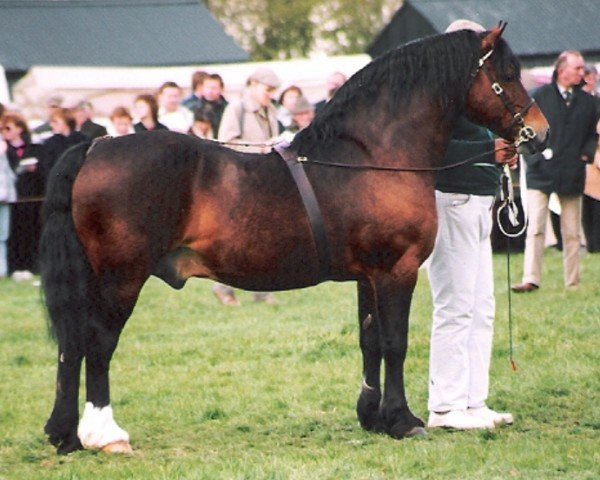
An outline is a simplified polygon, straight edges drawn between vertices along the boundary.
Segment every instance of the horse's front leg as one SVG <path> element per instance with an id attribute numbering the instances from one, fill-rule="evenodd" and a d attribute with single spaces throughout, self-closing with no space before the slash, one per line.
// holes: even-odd
<path id="1" fill-rule="evenodd" d="M 417 267 L 413 272 L 404 270 L 395 274 L 381 273 L 374 276 L 378 310 L 380 347 L 382 352 L 385 368 L 385 379 L 383 400 L 381 406 L 381 414 L 386 433 L 395 438 L 424 435 L 424 423 L 412 414 L 407 403 L 404 386 L 404 365 L 408 343 L 408 325 L 410 306 L 417 276 Z"/>
<path id="2" fill-rule="evenodd" d="M 380 374 L 382 357 L 379 339 L 379 330 L 375 292 L 370 283 L 366 281 L 359 281 L 357 285 L 358 297 L 359 336 L 363 362 L 363 378 L 360 395 L 357 402 L 357 415 L 361 426 L 366 430 L 378 432 L 383 431 L 380 410 L 381 395 Z"/>

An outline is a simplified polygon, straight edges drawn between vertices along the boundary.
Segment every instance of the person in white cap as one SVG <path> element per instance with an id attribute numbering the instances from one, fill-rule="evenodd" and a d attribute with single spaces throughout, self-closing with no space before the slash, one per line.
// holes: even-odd
<path id="1" fill-rule="evenodd" d="M 277 111 L 273 103 L 273 97 L 281 82 L 279 78 L 270 68 L 260 67 L 254 71 L 247 81 L 247 86 L 243 92 L 241 101 L 232 101 L 225 109 L 219 129 L 218 136 L 219 141 L 232 143 L 231 147 L 241 151 L 262 152 L 266 151 L 264 145 L 279 135 L 279 125 L 277 119 Z M 245 144 L 256 144 L 250 146 Z"/>
<path id="2" fill-rule="evenodd" d="M 477 163 L 439 172 L 436 182 L 436 202 L 438 218 L 438 231 L 434 249 L 427 263 L 427 267 L 433 302 L 433 317 L 430 346 L 429 392 L 428 407 L 430 412 L 428 428 L 450 428 L 459 430 L 486 429 L 514 422 L 511 414 L 492 411 L 486 404 L 489 387 L 489 376 L 495 309 L 491 244 L 490 237 L 492 225 L 491 207 L 500 181 L 500 172 L 497 163 L 516 163 L 515 149 L 509 149 L 482 156 Z M 457 122 L 443 163 L 447 165 L 510 145 L 502 139 L 494 139 L 489 131 L 461 117 Z M 459 20 L 448 27 L 447 32 L 462 30 L 484 31 L 482 26 L 467 20 Z"/>
<path id="3" fill-rule="evenodd" d="M 247 81 L 247 86 L 243 93 L 241 101 L 231 101 L 224 110 L 218 134 L 218 141 L 227 142 L 229 147 L 242 151 L 259 153 L 270 151 L 269 143 L 279 136 L 279 124 L 277 118 L 277 112 L 272 100 L 277 89 L 281 83 L 279 78 L 271 69 L 264 67 L 259 67 L 250 76 Z M 230 287 L 216 282 L 213 287 L 213 292 L 217 298 L 223 305 L 232 306 L 238 306 L 239 302 L 235 296 L 234 290 Z M 255 292 L 253 301 L 271 304 L 276 304 L 274 296 L 270 293 L 262 292 Z"/>

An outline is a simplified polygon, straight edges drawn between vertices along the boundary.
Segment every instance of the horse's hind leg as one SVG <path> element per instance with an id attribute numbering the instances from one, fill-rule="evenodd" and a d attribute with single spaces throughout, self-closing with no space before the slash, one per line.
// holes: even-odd
<path id="1" fill-rule="evenodd" d="M 79 347 L 75 345 L 67 345 L 65 341 L 58 345 L 58 366 L 56 388 L 56 396 L 53 409 L 44 429 L 53 445 L 57 447 L 58 453 L 65 454 L 83 448 L 77 435 L 78 413 L 78 399 L 80 380 L 80 373 L 83 355 Z"/>
<path id="2" fill-rule="evenodd" d="M 111 453 L 131 453 L 128 433 L 116 424 L 110 402 L 109 372 L 110 362 L 123 328 L 132 311 L 143 284 L 142 280 L 119 281 L 113 278 L 104 278 L 97 302 L 96 313 L 89 325 L 85 341 L 86 379 L 86 400 L 85 409 L 78 428 L 78 435 L 85 449 L 101 450 Z"/>
<path id="3" fill-rule="evenodd" d="M 365 430 L 380 432 L 383 428 L 380 412 L 381 393 L 380 382 L 380 372 L 382 357 L 379 341 L 379 328 L 377 316 L 376 295 L 370 283 L 363 281 L 357 283 L 358 295 L 358 305 L 360 345 L 363 359 L 363 378 L 360 395 L 357 402 L 357 413 L 360 424 Z"/>

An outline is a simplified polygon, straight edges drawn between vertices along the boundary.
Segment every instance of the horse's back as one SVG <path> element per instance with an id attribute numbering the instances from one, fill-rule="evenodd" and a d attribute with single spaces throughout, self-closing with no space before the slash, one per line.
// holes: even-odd
<path id="1" fill-rule="evenodd" d="M 93 147 L 75 183 L 73 193 L 73 214 L 77 231 L 96 270 L 144 268 L 147 275 L 155 274 L 175 287 L 181 287 L 190 276 L 214 278 L 250 290 L 296 288 L 316 283 L 315 275 L 318 270 L 309 226 L 299 194 L 284 163 L 277 154 L 257 155 L 236 152 L 218 144 L 170 132 L 152 132 L 102 141 Z"/>

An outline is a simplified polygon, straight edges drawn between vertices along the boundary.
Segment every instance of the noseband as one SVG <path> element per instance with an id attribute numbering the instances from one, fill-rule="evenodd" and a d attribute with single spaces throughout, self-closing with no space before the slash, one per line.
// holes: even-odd
<path id="1" fill-rule="evenodd" d="M 473 76 L 473 79 L 481 69 L 488 79 L 494 92 L 501 100 L 505 108 L 513 117 L 512 121 L 509 128 L 512 128 L 515 124 L 519 126 L 519 138 L 515 143 L 516 147 L 535 138 L 536 134 L 534 130 L 531 126 L 525 124 L 524 117 L 535 102 L 534 98 L 533 100 L 518 112 L 508 97 L 499 82 L 494 78 L 489 70 L 485 65 L 486 60 L 492 55 L 494 49 L 492 49 L 481 57 L 478 62 L 478 66 Z"/>

